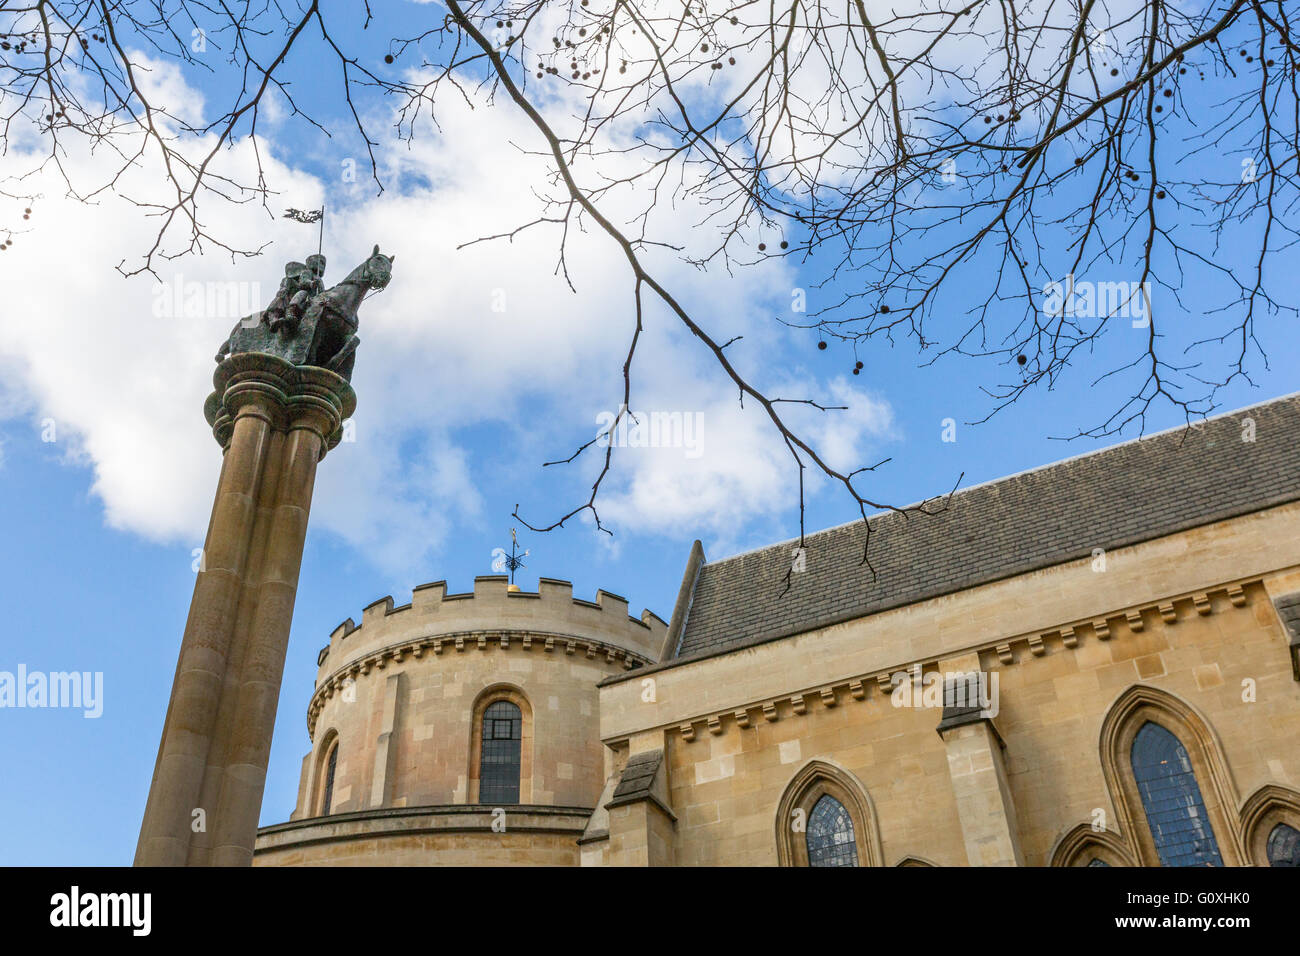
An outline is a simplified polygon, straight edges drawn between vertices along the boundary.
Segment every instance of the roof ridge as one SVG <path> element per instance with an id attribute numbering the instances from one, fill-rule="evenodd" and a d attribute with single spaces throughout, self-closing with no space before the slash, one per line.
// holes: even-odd
<path id="1" fill-rule="evenodd" d="M 947 495 L 936 495 L 913 502 L 897 510 L 887 509 L 874 512 L 865 517 L 868 522 L 947 497 L 954 497 L 1031 474 L 1056 468 L 1094 456 L 1109 453 L 1128 446 L 1151 441 L 1178 431 L 1196 428 L 1253 410 L 1300 398 L 1300 390 L 1204 418 L 1199 421 L 1181 424 L 1036 466 L 957 489 Z M 798 536 L 748 549 L 715 561 L 706 561 L 700 568 L 713 567 L 798 542 Z M 803 535 L 804 541 L 861 524 L 863 519 L 857 518 Z"/>
<path id="2" fill-rule="evenodd" d="M 875 515 L 870 528 L 883 536 L 870 576 L 860 567 L 861 531 L 852 531 L 857 520 L 806 538 L 818 566 L 813 579 L 791 583 L 783 542 L 707 565 L 696 588 L 678 655 L 691 657 L 807 631 L 1078 560 L 1088 560 L 1099 545 L 1110 551 L 1300 500 L 1300 392 L 1153 433 L 958 491 L 951 507 L 930 517 L 894 521 Z M 1242 420 L 1259 418 L 1255 434 L 1240 432 Z"/>

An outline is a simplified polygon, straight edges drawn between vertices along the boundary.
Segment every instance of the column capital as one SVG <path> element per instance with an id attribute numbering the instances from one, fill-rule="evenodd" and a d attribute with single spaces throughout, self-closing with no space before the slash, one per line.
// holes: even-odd
<path id="1" fill-rule="evenodd" d="M 1274 597 L 1273 602 L 1287 636 L 1294 680 L 1300 683 L 1300 591 L 1295 591 L 1290 593 Z"/>
<path id="2" fill-rule="evenodd" d="M 942 739 L 947 740 L 949 734 L 958 728 L 968 726 L 981 724 L 987 727 L 993 739 L 1001 749 L 1006 749 L 1006 743 L 992 718 L 985 715 L 976 707 L 945 707 L 941 720 L 936 728 L 939 735 Z"/>
<path id="3" fill-rule="evenodd" d="M 204 414 L 218 443 L 226 449 L 234 429 L 234 422 L 240 415 L 253 414 L 265 418 L 276 430 L 287 431 L 293 428 L 309 428 L 321 437 L 320 459 L 343 439 L 342 423 L 354 413 L 357 401 L 354 390 L 342 376 L 323 368 L 294 365 L 273 355 L 254 352 L 241 352 L 227 357 L 217 367 L 213 375 L 214 390 L 205 401 Z"/>
<path id="4" fill-rule="evenodd" d="M 977 670 L 970 670 L 945 679 L 944 690 L 944 705 L 939 723 L 936 728 L 940 737 L 947 741 L 947 734 L 957 728 L 982 723 L 986 725 L 1001 749 L 1005 749 L 1005 743 L 989 711 L 984 710 L 984 701 L 979 689 L 984 678 L 983 673 Z"/>

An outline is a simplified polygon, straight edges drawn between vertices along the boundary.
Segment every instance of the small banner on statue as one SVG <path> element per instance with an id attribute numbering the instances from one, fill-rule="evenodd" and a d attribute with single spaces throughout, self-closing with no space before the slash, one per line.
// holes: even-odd
<path id="1" fill-rule="evenodd" d="M 294 208 L 289 208 L 285 210 L 283 218 L 288 218 L 301 223 L 315 223 L 320 221 L 323 217 L 324 209 L 312 210 L 301 210 Z"/>

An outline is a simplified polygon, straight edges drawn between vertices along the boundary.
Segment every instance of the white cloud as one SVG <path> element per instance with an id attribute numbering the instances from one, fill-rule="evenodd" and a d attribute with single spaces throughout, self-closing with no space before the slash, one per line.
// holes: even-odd
<path id="1" fill-rule="evenodd" d="M 510 106 L 471 111 L 449 100 L 440 114 L 442 134 L 388 150 L 397 186 L 377 198 L 365 182 L 331 190 L 325 244 L 331 260 L 326 282 L 338 280 L 376 244 L 396 255 L 393 284 L 367 302 L 361 313 L 356 443 L 337 450 L 319 474 L 312 524 L 335 533 L 388 570 L 408 568 L 447 544 L 458 522 L 481 518 L 483 499 L 469 429 L 497 429 L 520 436 L 515 472 L 538 467 L 538 456 L 563 457 L 593 434 L 595 412 L 615 407 L 622 393 L 621 367 L 633 326 L 632 282 L 622 251 L 600 233 L 570 229 L 567 261 L 576 296 L 556 269 L 557 226 L 528 230 L 512 241 L 456 247 L 479 236 L 509 231 L 532 216 L 546 164 L 506 144 L 531 144 L 536 135 Z M 0 354 L 12 396 L 0 416 L 54 417 L 70 453 L 93 468 L 93 492 L 103 503 L 107 523 L 158 540 L 192 544 L 203 537 L 220 453 L 200 419 L 217 345 L 233 324 L 230 315 L 159 316 L 153 279 L 122 279 L 113 266 L 149 246 L 156 223 L 114 196 L 88 206 L 65 198 L 58 182 L 47 176 L 27 235 L 19 236 L 0 264 L 23 281 L 7 283 L 8 307 Z M 706 431 L 702 456 L 620 454 L 602 512 L 628 532 L 691 534 L 696 527 L 718 531 L 791 506 L 797 480 L 783 444 L 755 407 L 742 411 L 712 358 L 671 314 L 648 308 L 632 406 L 703 412 Z M 718 338 L 746 336 L 727 352 L 762 387 L 782 386 L 820 400 L 852 398 L 855 410 L 808 424 L 832 461 L 848 459 L 888 433 L 888 407 L 837 382 L 822 396 L 811 379 L 802 385 L 765 358 L 789 346 L 789 335 L 771 319 L 771 302 L 788 303 L 791 279 L 778 263 L 736 279 L 705 274 L 663 255 L 653 257 L 660 276 Z M 251 245 L 264 236 L 275 243 L 266 257 L 232 263 L 228 255 L 188 256 L 164 267 L 163 280 L 186 283 L 257 282 L 268 300 L 286 262 L 314 247 L 314 227 L 272 218 L 260 209 L 209 203 L 202 210 L 211 231 Z M 275 158 L 275 144 L 262 143 L 262 160 L 283 204 L 315 209 L 326 194 L 323 184 Z M 219 155 L 223 171 L 236 176 L 253 171 L 252 147 L 244 143 Z M 159 172 L 142 164 L 123 183 L 138 199 L 158 192 Z M 189 97 L 175 73 L 151 73 L 159 100 Z M 586 460 L 564 477 L 579 503 L 593 463 Z M 73 152 L 64 166 L 92 180 L 94 158 Z M 5 165 L 21 166 L 32 157 L 11 154 Z"/>
<path id="2" fill-rule="evenodd" d="M 660 438 L 660 447 L 615 447 L 615 470 L 606 488 L 602 516 L 605 520 L 680 537 L 699 535 L 712 537 L 716 551 L 732 551 L 748 538 L 747 528 L 755 521 L 798 509 L 798 471 L 794 459 L 764 409 L 751 399 L 741 408 L 734 388 L 728 388 L 705 360 L 682 364 L 679 373 L 662 375 L 641 403 L 633 406 L 647 429 L 641 437 Z M 779 415 L 833 467 L 845 473 L 871 463 L 880 445 L 894 437 L 891 407 L 879 397 L 855 391 L 841 379 L 824 388 L 782 376 L 768 394 L 790 397 L 814 397 L 824 404 L 849 406 L 825 411 L 793 405 L 778 405 Z M 647 428 L 656 413 L 677 413 L 696 415 L 695 430 L 660 428 L 658 436 Z M 830 484 L 805 453 L 805 491 L 811 496 Z M 664 441 L 665 434 L 686 436 L 680 443 Z M 845 495 L 839 486 L 831 493 Z"/>

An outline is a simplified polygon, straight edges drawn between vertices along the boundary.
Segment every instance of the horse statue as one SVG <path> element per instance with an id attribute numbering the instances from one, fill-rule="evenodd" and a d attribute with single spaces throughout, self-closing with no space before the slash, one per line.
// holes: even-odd
<path id="1" fill-rule="evenodd" d="M 244 352 L 262 352 L 274 355 L 293 364 L 325 368 L 350 381 L 359 339 L 356 334 L 359 328 L 358 309 L 368 292 L 382 290 L 389 284 L 394 256 L 382 255 L 377 244 L 370 257 L 335 286 L 314 294 L 302 305 L 304 280 L 298 263 L 290 263 L 286 270 L 286 278 L 271 308 L 247 317 L 236 326 L 217 354 L 217 363 L 229 355 Z M 324 257 L 313 255 L 311 265 L 318 281 L 324 270 Z M 281 299 L 292 301 L 296 308 L 285 308 Z"/>

